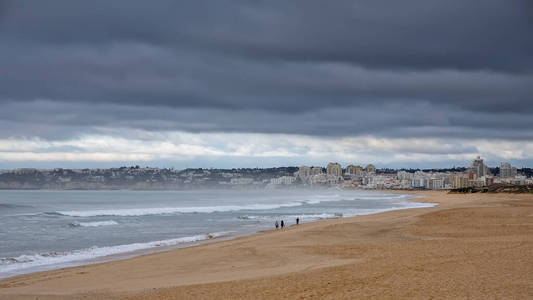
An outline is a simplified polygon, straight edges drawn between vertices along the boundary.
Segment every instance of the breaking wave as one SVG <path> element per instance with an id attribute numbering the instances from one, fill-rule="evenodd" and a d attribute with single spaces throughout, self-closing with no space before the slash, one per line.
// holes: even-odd
<path id="1" fill-rule="evenodd" d="M 119 224 L 115 221 L 111 220 L 107 221 L 103 221 L 85 222 L 73 222 L 69 224 L 69 226 L 74 227 L 95 227 L 108 226 L 117 225 Z"/>
<path id="2" fill-rule="evenodd" d="M 212 239 L 230 234 L 232 232 L 219 232 L 211 234 L 204 234 L 165 240 L 142 243 L 137 243 L 113 246 L 93 247 L 84 249 L 62 252 L 54 252 L 41 254 L 25 255 L 21 255 L 17 257 L 9 258 L 0 258 L 0 274 L 5 273 L 7 274 L 25 269 L 53 265 L 72 263 L 78 261 L 84 261 L 96 258 L 130 252 L 140 250 L 148 249 L 167 246 L 173 246 L 181 244 Z"/>
<path id="3" fill-rule="evenodd" d="M 336 213 L 338 214 L 328 213 L 323 213 L 321 214 L 310 214 L 292 215 L 270 216 L 262 216 L 246 215 L 237 217 L 238 219 L 245 220 L 262 220 L 260 221 L 266 220 L 270 221 L 271 220 L 283 219 L 285 220 L 294 219 L 298 218 L 303 221 L 308 220 L 308 221 L 312 220 L 327 219 L 337 218 L 342 216 L 342 214 Z"/>
<path id="4" fill-rule="evenodd" d="M 255 204 L 238 206 L 240 205 L 218 206 L 192 207 L 167 207 L 145 208 L 129 208 L 121 209 L 99 210 L 69 211 L 59 211 L 46 214 L 53 214 L 76 217 L 116 216 L 133 216 L 156 215 L 166 214 L 189 213 L 202 213 L 223 212 L 243 210 L 263 210 L 274 209 L 282 207 L 289 207 L 302 205 L 302 202 L 289 202 L 291 203 L 277 204 Z"/>
<path id="5" fill-rule="evenodd" d="M 224 206 L 211 206 L 189 207 L 163 207 L 141 208 L 108 209 L 96 210 L 79 210 L 63 211 L 47 212 L 46 215 L 58 215 L 76 217 L 118 216 L 133 216 L 156 215 L 168 214 L 191 213 L 202 213 L 225 212 L 245 210 L 269 210 L 286 207 L 293 207 L 308 204 L 317 204 L 322 202 L 326 202 L 348 200 L 368 200 L 381 199 L 384 197 L 376 193 L 376 196 L 364 197 L 357 197 L 354 199 L 344 199 L 339 195 L 317 196 L 307 199 L 299 201 L 293 201 L 285 203 L 269 204 L 228 205 Z M 391 196 L 389 195 L 388 199 L 402 199 L 409 195 L 397 195 Z"/>
<path id="6" fill-rule="evenodd" d="M 243 220 L 257 220 L 261 221 L 282 220 L 292 220 L 298 218 L 302 221 L 310 221 L 324 219 L 328 219 L 357 216 L 375 214 L 395 210 L 401 210 L 415 208 L 419 208 L 432 207 L 436 205 L 432 203 L 423 203 L 409 202 L 407 203 L 402 203 L 402 206 L 397 206 L 384 208 L 374 209 L 366 209 L 362 208 L 354 209 L 346 209 L 342 212 L 329 213 L 313 214 L 302 214 L 280 215 L 272 215 L 268 216 L 258 215 L 245 215 L 239 216 L 236 218 Z"/>

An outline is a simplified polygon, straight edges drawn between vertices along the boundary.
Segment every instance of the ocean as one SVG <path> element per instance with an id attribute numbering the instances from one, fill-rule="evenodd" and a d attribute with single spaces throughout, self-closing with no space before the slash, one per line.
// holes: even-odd
<path id="1" fill-rule="evenodd" d="M 302 223 L 323 219 L 370 214 L 391 210 L 433 206 L 429 204 L 413 202 L 408 194 L 392 194 L 332 189 L 314 190 L 213 190 L 179 191 L 18 191 L 0 190 L 0 278 L 26 273 L 130 257 L 145 253 L 195 245 L 202 242 L 250 234 L 266 229 L 273 229 L 275 220 L 284 220 L 287 226 L 293 225 L 297 216 Z"/>

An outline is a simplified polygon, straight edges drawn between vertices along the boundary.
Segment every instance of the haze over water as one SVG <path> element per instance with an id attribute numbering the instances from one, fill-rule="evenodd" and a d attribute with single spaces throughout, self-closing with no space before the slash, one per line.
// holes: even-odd
<path id="1" fill-rule="evenodd" d="M 408 195 L 373 193 L 328 189 L 324 190 L 248 190 L 244 191 L 222 190 L 176 191 L 0 191 L 0 273 L 0 277 L 67 266 L 90 263 L 96 259 L 109 259 L 108 255 L 116 255 L 112 258 L 131 256 L 131 251 L 147 250 L 154 251 L 177 247 L 188 246 L 200 241 L 223 236 L 235 236 L 253 233 L 265 229 L 272 229 L 275 220 L 284 220 L 288 226 L 293 225 L 297 216 L 303 223 L 320 219 L 367 214 L 394 209 L 402 209 L 432 205 L 411 202 Z"/>

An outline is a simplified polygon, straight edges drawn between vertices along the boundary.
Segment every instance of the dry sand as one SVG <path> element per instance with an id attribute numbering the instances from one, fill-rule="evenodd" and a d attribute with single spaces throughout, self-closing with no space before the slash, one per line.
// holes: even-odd
<path id="1" fill-rule="evenodd" d="M 0 281 L 0 299 L 111 299 L 116 298 L 139 299 L 285 299 L 423 298 L 474 298 L 478 299 L 533 298 L 533 195 L 487 194 L 448 195 L 443 192 L 420 192 L 427 197 L 419 201 L 439 203 L 438 207 L 394 211 L 373 215 L 323 221 L 292 226 L 283 230 L 265 232 L 256 235 L 124 260 L 18 276 Z"/>

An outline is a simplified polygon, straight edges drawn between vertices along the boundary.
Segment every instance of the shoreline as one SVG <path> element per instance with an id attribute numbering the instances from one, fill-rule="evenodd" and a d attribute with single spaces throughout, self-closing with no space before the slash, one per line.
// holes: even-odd
<path id="1" fill-rule="evenodd" d="M 12 275 L 4 276 L 0 275 L 0 281 L 6 279 L 18 276 L 28 275 L 36 273 L 86 266 L 103 263 L 130 259 L 140 256 L 154 254 L 198 246 L 208 243 L 230 240 L 242 236 L 248 236 L 246 235 L 232 235 L 229 231 L 227 234 L 199 240 L 195 241 L 178 243 L 174 245 L 166 245 L 149 248 L 143 248 L 131 251 L 121 252 L 113 254 L 86 259 L 46 265 L 42 265 L 28 268 L 29 272 L 24 269 L 20 272 L 12 272 Z M 165 242 L 166 240 L 158 241 L 146 242 L 149 243 Z M 75 252 L 80 250 L 71 250 Z M 211 235 L 209 232 L 206 236 Z"/>
<path id="2" fill-rule="evenodd" d="M 255 229 L 249 230 L 244 229 L 226 232 L 222 235 L 218 232 L 214 232 L 200 233 L 194 236 L 195 237 L 205 235 L 207 238 L 192 241 L 180 242 L 170 245 L 164 245 L 167 241 L 191 238 L 193 237 L 181 237 L 166 240 L 143 242 L 138 242 L 141 244 L 163 244 L 162 246 L 158 246 L 142 248 L 130 251 L 121 252 L 89 258 L 48 264 L 38 265 L 19 270 L 4 272 L 6 274 L 0 274 L 0 280 L 7 279 L 18 276 L 76 267 L 81 267 L 96 264 L 130 259 L 141 256 L 166 252 L 185 248 L 194 247 L 209 243 L 213 243 L 235 239 L 260 234 L 264 232 L 276 231 L 273 229 L 265 229 L 262 225 L 257 225 Z M 301 224 L 311 223 L 338 219 L 377 214 L 390 211 L 418 208 L 421 207 L 403 207 L 397 208 L 376 209 L 370 212 L 365 212 L 355 215 L 340 216 L 325 218 L 319 218 L 308 221 L 302 221 Z M 395 191 L 388 193 L 384 190 L 367 191 L 371 193 L 396 194 L 407 195 L 407 202 L 424 203 L 416 200 L 418 198 L 413 194 L 403 193 L 400 191 Z M 89 250 L 87 249 L 75 249 L 67 252 L 75 252 Z M 210 234 L 215 237 L 209 239 Z M 129 245 L 117 245 L 120 247 Z M 295 224 L 287 226 L 289 228 Z"/>
<path id="3" fill-rule="evenodd" d="M 457 265 L 445 257 L 462 257 L 472 251 L 483 250 L 488 253 L 502 241 L 508 244 L 517 241 L 530 248 L 528 233 L 533 232 L 533 197 L 529 195 L 482 195 L 478 194 L 448 195 L 441 192 L 413 192 L 408 194 L 427 196 L 410 201 L 438 203 L 435 207 L 388 211 L 376 214 L 310 222 L 276 231 L 270 230 L 225 241 L 214 241 L 202 245 L 155 253 L 122 260 L 22 275 L 0 280 L 0 299 L 53 298 L 112 298 L 155 299 L 175 297 L 190 298 L 209 298 L 209 294 L 221 298 L 271 298 L 275 290 L 278 298 L 291 298 L 296 295 L 313 295 L 320 298 L 322 292 L 329 291 L 332 298 L 348 298 L 370 296 L 375 292 L 384 290 L 397 296 L 407 296 L 399 293 L 414 293 L 413 285 L 421 280 L 429 280 L 451 266 L 458 270 L 469 265 L 478 263 L 478 258 L 469 256 L 470 262 Z M 516 265 L 505 257 L 495 256 L 506 263 L 483 264 L 478 266 L 484 281 L 493 284 L 497 282 L 507 283 L 511 277 L 533 279 L 523 268 L 532 271 L 533 265 Z M 472 231 L 480 234 L 471 238 L 463 232 L 468 226 L 449 229 L 448 227 L 477 220 L 482 223 L 501 215 L 505 217 L 509 210 L 514 218 L 497 217 L 497 221 L 509 236 L 491 234 L 492 227 L 473 226 Z M 353 281 L 344 282 L 344 278 L 371 276 L 381 272 L 386 279 L 396 275 L 390 269 L 410 273 L 405 277 L 395 279 L 412 288 L 392 289 L 396 281 L 382 282 L 378 279 L 361 285 Z M 507 287 L 508 294 L 523 296 L 533 291 L 533 285 L 521 283 L 519 288 Z M 446 259 L 438 269 L 425 267 L 418 271 L 429 276 L 416 276 L 417 265 L 427 260 L 439 264 L 437 259 Z M 501 269 L 505 266 L 511 270 L 503 273 L 507 276 L 502 280 L 496 271 L 493 280 L 485 275 L 493 272 L 482 272 L 487 268 Z M 418 289 L 418 297 L 439 296 L 429 285 L 424 289 Z M 325 275 L 338 288 L 331 292 L 323 284 Z M 483 243 L 460 253 L 454 253 L 467 243 Z M 480 289 L 470 291 L 472 297 L 480 296 L 486 286 L 479 282 Z M 447 275 L 460 285 L 464 275 L 452 273 Z M 292 286 L 286 286 L 287 277 L 299 283 Z M 476 216 L 487 209 L 491 212 L 488 216 Z M 443 289 L 441 281 L 432 283 L 438 288 Z M 344 272 L 352 268 L 358 269 L 356 273 Z M 449 288 L 446 293 L 462 290 Z M 530 252 L 521 249 L 516 255 Z M 401 263 L 415 266 L 402 268 Z M 484 245 L 484 239 L 495 239 Z M 269 287 L 260 291 L 254 287 Z M 465 209 L 470 215 L 461 215 Z M 455 246 L 449 248 L 446 241 Z M 414 252 L 414 247 L 423 252 Z"/>

